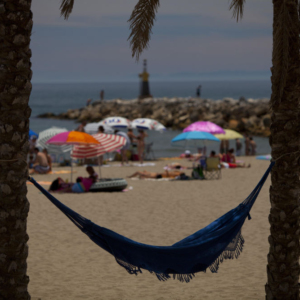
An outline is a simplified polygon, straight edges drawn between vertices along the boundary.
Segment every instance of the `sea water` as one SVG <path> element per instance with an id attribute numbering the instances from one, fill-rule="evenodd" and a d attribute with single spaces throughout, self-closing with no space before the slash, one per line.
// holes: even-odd
<path id="1" fill-rule="evenodd" d="M 105 95 L 105 99 L 134 99 L 138 97 L 139 93 L 139 81 L 135 82 L 87 83 L 33 83 L 33 87 L 29 104 L 32 110 L 32 114 L 30 120 L 30 128 L 37 133 L 53 126 L 63 127 L 70 131 L 74 129 L 79 125 L 72 121 L 66 120 L 44 119 L 37 118 L 36 116 L 43 113 L 51 112 L 56 114 L 65 112 L 69 109 L 73 109 L 80 108 L 86 105 L 86 99 L 99 100 L 100 91 L 104 89 Z M 271 90 L 271 83 L 267 80 L 248 81 L 204 81 L 198 82 L 194 81 L 166 82 L 150 82 L 150 92 L 155 97 L 195 97 L 198 85 L 202 86 L 201 93 L 201 97 L 215 100 L 222 99 L 226 97 L 237 99 L 241 97 L 257 99 L 258 98 L 270 98 Z M 150 131 L 148 133 L 147 143 L 153 142 L 153 152 L 156 157 L 167 157 L 176 156 L 183 152 L 183 149 L 171 146 L 171 140 L 182 131 L 175 130 L 167 130 L 163 133 Z M 267 138 L 253 137 L 257 144 L 257 154 L 263 154 L 270 153 L 270 147 Z M 219 151 L 217 143 L 214 147 L 209 147 L 208 152 L 212 149 Z M 235 147 L 234 141 L 230 141 L 230 147 Z M 192 147 L 190 151 L 195 152 L 196 149 Z"/>

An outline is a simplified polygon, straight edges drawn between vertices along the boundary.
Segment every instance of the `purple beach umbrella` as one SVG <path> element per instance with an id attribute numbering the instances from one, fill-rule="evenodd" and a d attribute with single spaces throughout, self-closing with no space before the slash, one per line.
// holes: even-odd
<path id="1" fill-rule="evenodd" d="M 199 131 L 203 132 L 207 132 L 211 134 L 225 134 L 225 132 L 221 127 L 214 123 L 207 121 L 199 121 L 194 123 L 193 123 L 184 129 L 183 132 Z"/>

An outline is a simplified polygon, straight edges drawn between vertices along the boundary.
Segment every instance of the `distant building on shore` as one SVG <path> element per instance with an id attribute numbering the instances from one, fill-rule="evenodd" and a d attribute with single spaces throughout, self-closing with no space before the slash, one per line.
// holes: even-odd
<path id="1" fill-rule="evenodd" d="M 149 74 L 147 71 L 147 60 L 145 59 L 143 64 L 144 66 L 143 73 L 139 74 L 140 79 L 141 77 L 140 89 L 140 93 L 139 98 L 140 100 L 146 98 L 152 97 L 152 94 L 151 96 L 149 86 L 149 82 L 148 80 L 150 75 Z"/>

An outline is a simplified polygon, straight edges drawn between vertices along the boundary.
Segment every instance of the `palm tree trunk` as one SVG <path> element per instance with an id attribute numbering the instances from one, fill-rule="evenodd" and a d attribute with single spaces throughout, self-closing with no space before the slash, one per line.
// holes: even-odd
<path id="1" fill-rule="evenodd" d="M 271 234 L 269 238 L 270 248 L 268 256 L 268 264 L 267 268 L 268 282 L 266 286 L 266 299 L 270 300 L 287 299 L 299 299 L 299 244 L 300 229 L 299 225 L 300 211 L 300 182 L 299 178 L 300 148 L 299 138 L 300 126 L 300 66 L 299 51 L 300 47 L 299 34 L 298 0 L 273 0 L 274 12 L 273 26 L 272 87 L 271 105 L 272 117 L 270 144 L 272 148 L 272 158 L 277 160 L 271 175 L 272 184 L 270 188 L 270 194 L 271 208 L 269 218 Z"/>
<path id="2" fill-rule="evenodd" d="M 31 0 L 0 0 L 0 200 L 0 299 L 31 299 L 27 289 L 29 278 L 26 274 L 28 250 L 27 242 L 29 237 L 26 232 L 29 203 L 26 197 L 27 190 L 26 181 L 28 174 L 26 159 L 28 151 L 28 142 L 29 120 L 31 110 L 28 105 L 31 88 L 30 80 L 32 75 L 30 62 L 31 52 L 29 48 L 32 24 Z"/>

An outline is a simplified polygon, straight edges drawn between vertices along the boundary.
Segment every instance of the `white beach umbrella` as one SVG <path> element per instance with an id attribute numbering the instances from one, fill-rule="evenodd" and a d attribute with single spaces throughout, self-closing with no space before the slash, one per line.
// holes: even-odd
<path id="1" fill-rule="evenodd" d="M 57 154 L 61 154 L 66 153 L 71 151 L 71 146 L 69 145 L 59 145 L 47 144 L 46 142 L 51 138 L 59 133 L 65 132 L 69 130 L 65 128 L 53 127 L 50 128 L 45 130 L 39 133 L 39 136 L 37 142 L 37 147 L 43 148 L 47 149 L 49 153 Z"/>
<path id="2" fill-rule="evenodd" d="M 98 123 L 101 125 L 106 125 L 110 126 L 114 128 L 126 128 L 131 127 L 131 121 L 125 118 L 116 116 L 114 117 L 110 117 L 106 118 L 100 122 Z"/>
<path id="3" fill-rule="evenodd" d="M 99 126 L 103 126 L 105 133 L 110 134 L 114 132 L 113 128 L 111 126 L 104 124 L 101 122 L 96 122 L 94 123 L 88 123 L 84 128 L 85 132 L 89 134 L 94 134 L 98 133 L 98 130 Z"/>
<path id="4" fill-rule="evenodd" d="M 153 119 L 145 118 L 137 118 L 131 122 L 132 124 L 132 128 L 147 130 L 152 130 L 161 131 L 166 129 L 164 125 L 157 121 Z"/>

